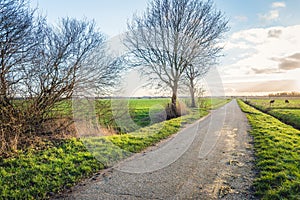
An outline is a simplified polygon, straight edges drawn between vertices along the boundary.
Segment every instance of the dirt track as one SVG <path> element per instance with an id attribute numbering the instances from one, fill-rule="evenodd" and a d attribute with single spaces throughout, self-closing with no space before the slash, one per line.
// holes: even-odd
<path id="1" fill-rule="evenodd" d="M 63 199 L 240 199 L 255 199 L 251 187 L 254 175 L 253 167 L 252 140 L 247 131 L 248 125 L 246 117 L 239 108 L 235 100 L 221 108 L 214 111 L 207 117 L 187 127 L 177 134 L 165 142 L 161 143 L 155 148 L 150 148 L 145 152 L 136 155 L 122 162 L 110 169 L 103 171 L 92 178 L 85 181 L 79 185 L 74 187 L 70 193 L 63 194 L 60 198 Z"/>

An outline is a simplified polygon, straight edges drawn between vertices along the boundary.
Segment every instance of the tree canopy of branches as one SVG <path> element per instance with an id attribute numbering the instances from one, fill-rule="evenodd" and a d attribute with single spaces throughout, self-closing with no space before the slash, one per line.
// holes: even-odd
<path id="1" fill-rule="evenodd" d="M 30 99 L 34 100 L 33 108 L 43 113 L 35 114 L 39 119 L 43 119 L 39 116 L 44 116 L 49 109 L 53 107 L 56 102 L 70 98 L 73 92 L 74 85 L 81 81 L 78 77 L 83 78 L 79 72 L 80 72 L 86 59 L 99 45 L 103 43 L 103 36 L 95 31 L 94 24 L 88 22 L 71 19 L 62 19 L 61 23 L 56 27 L 44 27 L 42 32 L 39 33 L 40 37 L 40 42 L 36 51 L 35 57 L 32 60 L 32 66 L 27 68 L 28 76 L 25 80 L 26 85 L 25 94 L 30 95 Z"/>
<path id="2" fill-rule="evenodd" d="M 30 63 L 35 48 L 38 44 L 33 33 L 38 28 L 33 18 L 34 12 L 33 10 L 29 9 L 24 1 L 4 0 L 0 2 L 0 46 L 1 50 L 0 55 L 0 104 L 1 108 L 0 119 L 1 150 L 10 147 L 14 148 L 17 142 L 16 141 L 20 134 L 19 127 L 22 127 L 24 121 L 20 113 L 14 104 L 13 98 L 18 94 L 17 90 L 20 89 L 20 84 L 24 78 L 24 73 L 22 73 L 24 66 Z"/>
<path id="3" fill-rule="evenodd" d="M 173 117 L 179 116 L 176 110 L 177 92 L 180 80 L 185 72 L 187 67 L 191 64 L 196 67 L 195 62 L 204 56 L 205 49 L 217 43 L 223 33 L 227 31 L 227 22 L 220 11 L 215 10 L 212 1 L 186 0 L 154 0 L 149 4 L 148 8 L 142 16 L 134 16 L 131 22 L 128 23 L 128 32 L 125 37 L 124 42 L 125 45 L 131 53 L 131 61 L 134 66 L 143 66 L 143 74 L 149 78 L 151 82 L 158 81 L 171 89 L 172 93 L 172 105 Z"/>
<path id="4" fill-rule="evenodd" d="M 35 11 L 29 8 L 28 3 L 24 0 L 17 1 L 11 0 L 2 0 L 0 3 L 0 74 L 0 138 L 1 151 L 12 149 L 17 149 L 18 142 L 19 137 L 25 137 L 45 131 L 42 126 L 47 120 L 51 119 L 51 112 L 58 102 L 70 98 L 74 92 L 75 87 L 77 91 L 90 90 L 97 88 L 99 93 L 103 93 L 115 84 L 119 77 L 119 73 L 122 69 L 121 60 L 107 53 L 105 36 L 96 29 L 94 22 L 67 18 L 63 19 L 55 26 L 48 25 L 43 17 L 35 16 Z"/>
<path id="5" fill-rule="evenodd" d="M 15 95 L 16 85 L 24 78 L 22 74 L 16 72 L 23 70 L 23 65 L 24 65 L 29 63 L 33 54 L 33 50 L 38 44 L 33 34 L 37 27 L 34 21 L 33 17 L 34 11 L 33 11 L 26 7 L 26 5 L 24 1 L 17 2 L 9 0 L 3 0 L 0 4 L 0 46 L 1 44 L 0 61 L 0 105 L 9 105 L 9 99 Z"/>

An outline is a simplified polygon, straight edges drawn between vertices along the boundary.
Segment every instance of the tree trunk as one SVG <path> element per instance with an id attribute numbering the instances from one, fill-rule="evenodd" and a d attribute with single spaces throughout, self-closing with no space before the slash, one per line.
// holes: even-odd
<path id="1" fill-rule="evenodd" d="M 196 107 L 195 98 L 195 89 L 194 82 L 194 78 L 191 78 L 190 81 L 190 86 L 189 86 L 191 98 L 191 107 L 195 108 Z"/>
<path id="2" fill-rule="evenodd" d="M 178 115 L 176 105 L 177 98 L 177 94 L 173 92 L 171 100 L 171 107 L 172 115 L 174 115 L 173 118 L 177 117 Z"/>
<path id="3" fill-rule="evenodd" d="M 191 102 L 191 107 L 194 108 L 196 107 L 195 98 L 195 91 L 193 87 L 190 87 Z"/>
<path id="4" fill-rule="evenodd" d="M 168 117 L 168 118 L 173 119 L 171 118 L 175 118 L 179 116 L 180 116 L 180 114 L 177 109 L 177 84 L 173 84 L 175 85 L 172 89 L 172 95 L 171 100 L 170 113 Z"/>
<path id="5" fill-rule="evenodd" d="M 180 117 L 180 112 L 178 112 L 176 102 L 177 104 L 177 87 L 172 87 L 172 92 L 171 103 L 168 103 L 165 112 L 166 110 L 167 120 L 178 117 L 179 115 Z"/>

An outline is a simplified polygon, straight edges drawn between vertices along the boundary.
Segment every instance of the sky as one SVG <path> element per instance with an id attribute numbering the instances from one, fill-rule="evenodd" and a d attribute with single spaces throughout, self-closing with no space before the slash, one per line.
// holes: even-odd
<path id="1" fill-rule="evenodd" d="M 222 81 L 222 86 L 226 95 L 256 95 L 286 91 L 300 91 L 300 14 L 299 10 L 300 6 L 300 0 L 285 0 L 281 1 L 271 0 L 214 0 L 216 8 L 224 13 L 224 15 L 229 21 L 230 31 L 226 34 L 222 43 L 224 47 L 223 53 L 224 55 L 219 61 L 216 72 Z M 142 13 L 147 7 L 148 0 L 87 0 L 83 1 L 75 0 L 31 0 L 31 7 L 37 7 L 39 12 L 46 15 L 49 23 L 56 23 L 59 18 L 70 16 L 79 19 L 85 18 L 90 20 L 94 19 L 100 31 L 104 33 L 113 43 L 119 43 L 118 36 L 125 32 L 127 20 L 130 20 L 134 13 Z M 139 96 L 145 94 L 145 90 L 141 89 L 141 85 L 133 81 L 133 77 L 139 77 L 135 71 L 128 73 L 127 82 L 127 86 L 132 89 L 128 93 Z M 213 78 L 206 78 L 209 82 Z"/>

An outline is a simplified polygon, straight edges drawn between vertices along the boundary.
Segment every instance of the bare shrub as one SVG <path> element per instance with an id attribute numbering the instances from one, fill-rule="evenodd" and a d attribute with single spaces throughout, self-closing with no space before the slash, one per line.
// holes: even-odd
<path id="1" fill-rule="evenodd" d="M 177 102 L 176 109 L 176 113 L 173 112 L 173 109 L 171 104 L 169 103 L 166 105 L 165 110 L 167 116 L 166 119 L 168 120 L 176 117 L 181 116 L 188 114 L 188 109 L 186 105 L 182 102 Z"/>
<path id="2" fill-rule="evenodd" d="M 0 113 L 0 154 L 7 152 L 13 152 L 20 148 L 37 135 L 57 134 L 61 131 L 67 130 L 67 126 L 72 123 L 72 119 L 59 116 L 62 110 L 56 110 L 58 103 L 68 100 L 74 94 L 75 88 L 77 93 L 89 91 L 99 95 L 104 93 L 114 86 L 119 76 L 119 73 L 122 68 L 121 59 L 115 57 L 107 54 L 105 37 L 97 30 L 94 21 L 79 20 L 67 18 L 62 19 L 56 26 L 51 26 L 46 24 L 46 20 L 40 16 L 36 17 L 34 10 L 30 9 L 29 3 L 25 0 L 16 1 L 12 0 L 2 0 L 0 4 Z"/>

